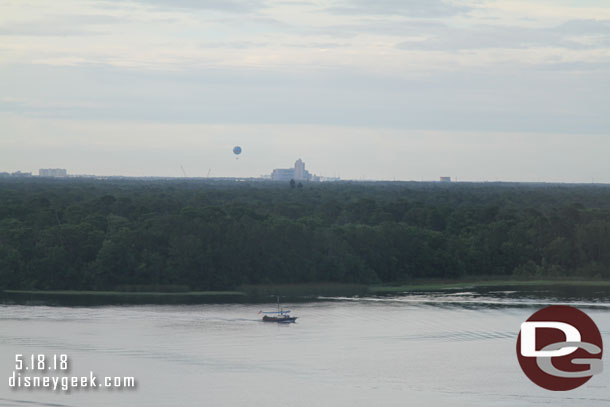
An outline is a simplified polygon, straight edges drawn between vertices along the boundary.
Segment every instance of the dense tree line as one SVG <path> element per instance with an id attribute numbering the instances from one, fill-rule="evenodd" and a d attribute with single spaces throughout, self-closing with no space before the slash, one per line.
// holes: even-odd
<path id="1" fill-rule="evenodd" d="M 243 284 L 333 281 L 367 283 L 404 281 L 416 278 L 452 278 L 484 276 L 552 277 L 573 276 L 610 278 L 610 187 L 589 185 L 468 183 L 338 183 L 306 184 L 301 188 L 291 188 L 289 184 L 257 181 L 34 179 L 0 179 L 0 288 L 29 289 L 91 289 L 100 290 L 142 287 L 187 287 L 194 290 L 229 289 Z"/>

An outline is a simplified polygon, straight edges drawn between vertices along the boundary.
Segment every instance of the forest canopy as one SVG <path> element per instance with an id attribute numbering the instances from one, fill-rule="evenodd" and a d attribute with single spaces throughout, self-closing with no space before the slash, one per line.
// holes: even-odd
<path id="1" fill-rule="evenodd" d="M 424 278 L 472 278 L 492 276 L 531 278 L 583 277 L 610 278 L 610 186 L 598 185 L 484 183 L 364 182 L 305 183 L 302 188 L 291 188 L 288 183 L 258 181 L 107 179 L 22 179 L 0 178 L 0 289 L 113 290 L 129 287 L 186 287 L 192 290 L 226 290 L 243 284 L 320 282 L 389 283 Z"/>

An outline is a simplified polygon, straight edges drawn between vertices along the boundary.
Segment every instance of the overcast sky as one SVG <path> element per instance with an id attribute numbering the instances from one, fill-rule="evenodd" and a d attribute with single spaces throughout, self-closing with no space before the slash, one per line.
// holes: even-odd
<path id="1" fill-rule="evenodd" d="M 182 176 L 181 164 L 190 176 L 256 176 L 291 165 L 302 157 L 311 173 L 353 179 L 433 180 L 445 175 L 463 180 L 610 182 L 610 2 L 606 0 L 194 0 L 1 0 L 0 5 L 0 171 L 31 171 L 51 167 L 67 168 L 70 174 Z M 231 151 L 235 144 L 244 148 L 239 160 L 235 160 Z"/>

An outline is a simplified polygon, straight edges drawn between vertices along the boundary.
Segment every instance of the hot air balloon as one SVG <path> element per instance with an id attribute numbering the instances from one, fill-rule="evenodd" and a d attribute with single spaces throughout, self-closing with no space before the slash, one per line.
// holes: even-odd
<path id="1" fill-rule="evenodd" d="M 242 148 L 240 146 L 236 146 L 233 148 L 233 152 L 236 156 L 236 159 L 238 159 L 238 157 L 241 153 L 242 152 Z"/>

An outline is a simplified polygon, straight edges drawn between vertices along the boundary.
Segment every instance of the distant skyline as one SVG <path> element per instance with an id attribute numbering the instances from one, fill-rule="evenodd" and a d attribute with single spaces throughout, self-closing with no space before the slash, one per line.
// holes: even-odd
<path id="1" fill-rule="evenodd" d="M 312 173 L 345 179 L 438 180 L 441 175 L 468 181 L 610 182 L 610 4 L 605 0 L 400 0 L 321 0 L 317 1 L 283 0 L 82 0 L 33 1 L 5 0 L 0 5 L 0 171 L 37 171 L 41 168 L 65 168 L 72 174 L 182 177 L 181 165 L 191 177 L 256 177 L 291 165 L 300 157 Z M 231 151 L 235 144 L 244 149 L 237 161 Z"/>

